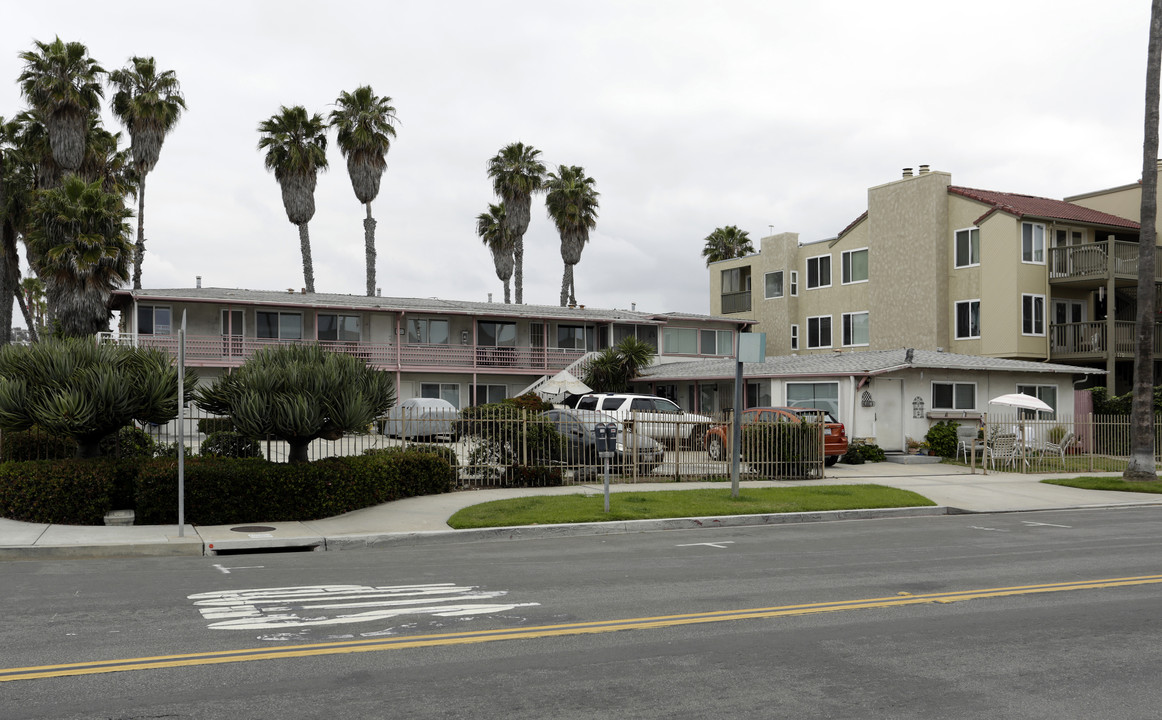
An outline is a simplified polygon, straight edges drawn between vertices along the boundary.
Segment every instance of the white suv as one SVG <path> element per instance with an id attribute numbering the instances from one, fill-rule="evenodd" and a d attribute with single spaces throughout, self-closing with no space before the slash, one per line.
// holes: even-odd
<path id="1" fill-rule="evenodd" d="M 661 442 L 673 443 L 677 440 L 692 447 L 700 446 L 712 421 L 709 417 L 688 413 L 671 400 L 651 395 L 620 393 L 592 393 L 581 397 L 576 404 L 577 409 L 601 411 L 612 415 L 632 431 Z"/>

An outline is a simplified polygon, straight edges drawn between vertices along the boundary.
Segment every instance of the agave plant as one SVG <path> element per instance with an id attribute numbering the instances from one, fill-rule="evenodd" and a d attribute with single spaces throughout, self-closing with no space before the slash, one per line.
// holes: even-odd
<path id="1" fill-rule="evenodd" d="M 271 436 L 288 442 L 290 462 L 307 462 L 309 444 L 316 439 L 337 440 L 345 433 L 363 430 L 395 403 L 394 385 L 388 373 L 374 370 L 353 356 L 327 351 L 316 345 L 286 345 L 266 348 L 254 354 L 238 371 L 218 378 L 212 385 L 199 388 L 194 393 L 197 404 L 208 412 L 229 417 L 241 433 L 250 437 Z"/>

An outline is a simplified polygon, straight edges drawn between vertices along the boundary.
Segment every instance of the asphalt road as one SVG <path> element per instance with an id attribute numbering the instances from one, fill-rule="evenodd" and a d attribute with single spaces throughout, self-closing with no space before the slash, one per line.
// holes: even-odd
<path id="1" fill-rule="evenodd" d="M 767 717 L 822 718 L 1158 718 L 1162 704 L 1162 507 L 879 520 L 402 548 L 378 551 L 99 561 L 0 563 L 0 718 L 297 718 L 336 717 L 544 718 Z"/>

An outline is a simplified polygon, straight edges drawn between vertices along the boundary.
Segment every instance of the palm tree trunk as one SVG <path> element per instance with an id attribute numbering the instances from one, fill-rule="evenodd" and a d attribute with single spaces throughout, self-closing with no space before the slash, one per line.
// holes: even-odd
<path id="1" fill-rule="evenodd" d="M 577 301 L 575 295 L 574 265 L 570 264 L 567 269 L 569 284 L 569 301 L 571 305 L 577 305 Z"/>
<path id="2" fill-rule="evenodd" d="M 2 246 L 0 246 L 0 345 L 5 345 L 11 343 L 13 307 L 13 294 L 19 294 L 19 260 L 16 248 L 15 232 L 8 223 L 4 223 L 0 231 L 2 235 Z"/>
<path id="3" fill-rule="evenodd" d="M 510 280 L 505 278 L 504 283 L 504 300 L 505 304 L 511 304 L 510 284 Z"/>
<path id="4" fill-rule="evenodd" d="M 305 222 L 298 225 L 303 266 L 305 288 L 307 292 L 314 293 L 314 279 L 313 266 L 308 228 L 308 224 Z"/>
<path id="5" fill-rule="evenodd" d="M 140 176 L 138 191 L 138 221 L 136 249 L 134 256 L 133 283 L 133 289 L 141 289 L 141 275 L 143 258 L 145 251 L 144 224 L 144 205 L 146 172 Z"/>
<path id="6" fill-rule="evenodd" d="M 1152 5 L 1147 60 L 1140 230 L 1134 380 L 1131 420 L 1131 456 L 1123 477 L 1127 480 L 1157 480 L 1154 458 L 1154 405 L 1153 401 L 1154 359 L 1153 353 L 1155 302 L 1155 282 L 1154 278 L 1156 237 L 1160 83 L 1162 79 L 1162 0 L 1153 0 Z"/>
<path id="7" fill-rule="evenodd" d="M 29 339 L 31 343 L 36 343 L 39 341 L 36 326 L 27 305 L 23 294 L 18 283 L 15 288 L 15 296 L 24 318 L 29 334 Z"/>
<path id="8" fill-rule="evenodd" d="M 523 236 L 516 236 L 514 243 L 514 259 L 515 263 L 514 270 L 515 300 L 515 304 L 523 304 Z"/>
<path id="9" fill-rule="evenodd" d="M 570 266 L 568 263 L 564 263 L 564 269 L 563 273 L 560 297 L 560 307 L 566 307 L 569 291 L 569 274 Z"/>
<path id="10" fill-rule="evenodd" d="M 364 221 L 365 239 L 366 274 L 366 291 L 368 297 L 373 297 L 375 293 L 376 271 L 375 229 L 377 224 L 371 213 L 371 203 L 367 202 L 366 207 L 367 215 Z"/>

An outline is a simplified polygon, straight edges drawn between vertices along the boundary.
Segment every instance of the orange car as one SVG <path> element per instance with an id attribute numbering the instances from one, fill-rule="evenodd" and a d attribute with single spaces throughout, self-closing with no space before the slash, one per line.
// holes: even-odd
<path id="1" fill-rule="evenodd" d="M 829 466 L 834 465 L 842 455 L 846 453 L 849 446 L 844 425 L 836 421 L 828 411 L 822 409 L 797 407 L 760 407 L 744 410 L 741 419 L 743 425 L 761 422 L 824 422 L 824 444 L 825 464 Z M 729 423 L 713 426 L 706 434 L 705 445 L 712 460 L 727 460 L 727 450 L 731 429 Z"/>

